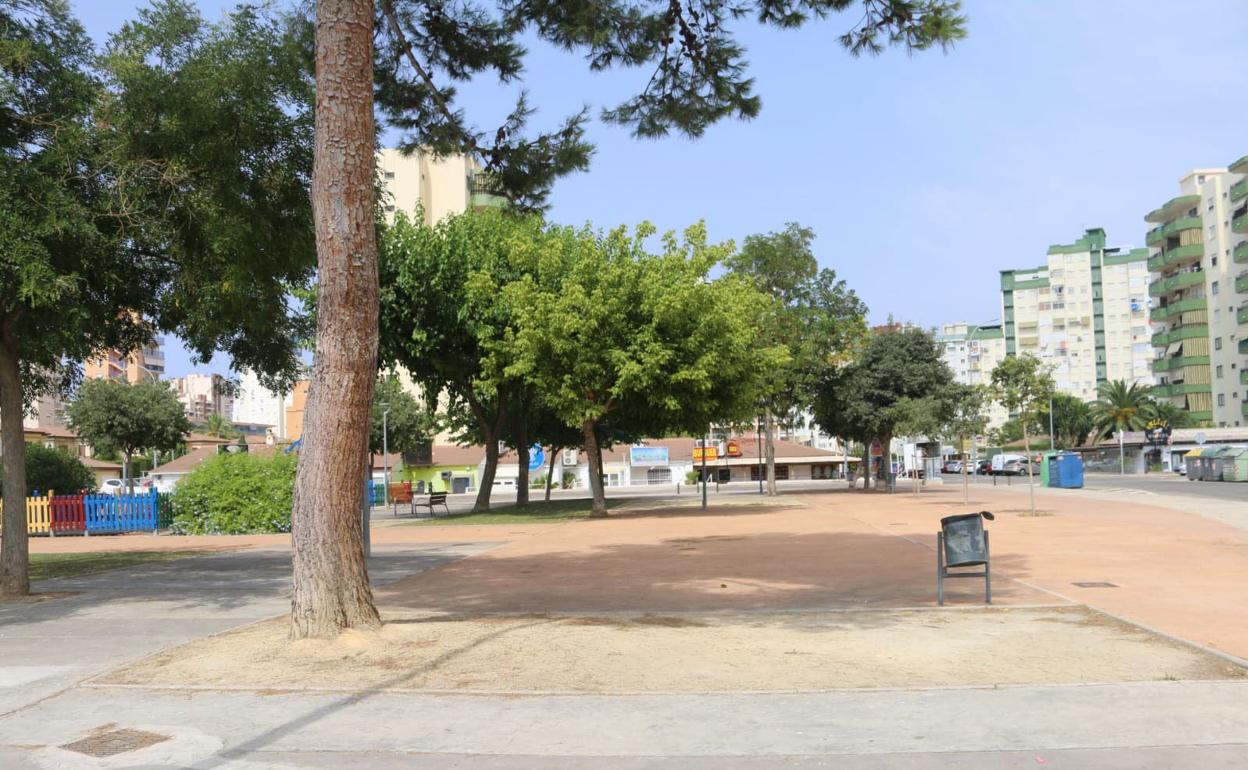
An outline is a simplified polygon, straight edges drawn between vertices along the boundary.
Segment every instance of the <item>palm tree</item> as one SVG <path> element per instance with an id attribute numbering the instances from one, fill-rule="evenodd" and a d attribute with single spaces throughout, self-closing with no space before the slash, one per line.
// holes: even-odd
<path id="1" fill-rule="evenodd" d="M 202 427 L 203 431 L 208 435 L 220 438 L 233 438 L 237 436 L 239 432 L 228 419 L 217 413 L 213 413 L 208 415 Z"/>
<path id="2" fill-rule="evenodd" d="M 1148 405 L 1146 417 L 1151 421 L 1159 421 L 1172 428 L 1180 428 L 1189 427 L 1191 422 L 1190 413 L 1186 410 L 1168 401 L 1153 401 Z"/>
<path id="3" fill-rule="evenodd" d="M 1092 418 L 1099 438 L 1106 438 L 1119 433 L 1120 473 L 1125 475 L 1125 454 L 1123 444 L 1123 432 L 1130 430 L 1142 430 L 1146 425 L 1153 402 L 1145 388 L 1134 382 L 1128 386 L 1122 379 L 1103 383 L 1098 388 L 1098 399 L 1092 405 Z"/>

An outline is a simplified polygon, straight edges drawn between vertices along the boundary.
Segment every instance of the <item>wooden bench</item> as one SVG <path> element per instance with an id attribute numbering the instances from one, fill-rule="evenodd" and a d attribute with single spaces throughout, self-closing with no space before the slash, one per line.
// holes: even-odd
<path id="1" fill-rule="evenodd" d="M 397 516 L 397 506 L 400 504 L 413 504 L 413 496 L 411 482 L 396 482 L 389 484 L 388 492 L 389 499 L 392 510 L 392 514 Z"/>
<path id="2" fill-rule="evenodd" d="M 412 502 L 413 515 L 417 515 L 417 507 L 425 507 L 429 509 L 430 517 L 434 516 L 434 507 L 439 505 L 442 506 L 448 515 L 451 514 L 447 505 L 447 492 L 436 492 L 429 494 L 427 500 Z"/>

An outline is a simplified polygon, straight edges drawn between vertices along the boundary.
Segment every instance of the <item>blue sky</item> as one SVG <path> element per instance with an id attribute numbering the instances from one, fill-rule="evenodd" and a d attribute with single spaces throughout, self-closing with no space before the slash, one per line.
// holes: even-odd
<path id="1" fill-rule="evenodd" d="M 890 51 L 877 58 L 850 59 L 835 42 L 853 13 L 798 31 L 779 32 L 740 24 L 764 110 L 754 122 L 718 124 L 700 140 L 635 141 L 622 129 L 595 123 L 589 132 L 598 147 L 590 172 L 560 181 L 552 197 L 551 220 L 609 226 L 647 219 L 668 230 L 705 218 L 715 239 L 737 239 L 796 221 L 815 229 L 820 263 L 837 271 L 868 302 L 873 323 L 892 315 L 926 325 L 955 320 L 986 321 L 999 315 L 997 270 L 1041 264 L 1048 244 L 1071 242 L 1087 227 L 1105 227 L 1112 244 L 1143 246 L 1144 213 L 1177 194 L 1177 178 L 1193 167 L 1223 166 L 1248 152 L 1242 78 L 1248 70 L 1248 14 L 1242 0 L 964 0 L 970 36 L 949 54 Z M 574 56 L 534 46 L 525 79 L 532 103 L 541 110 L 533 125 L 549 125 L 586 103 L 596 107 L 616 102 L 642 85 L 648 74 L 639 70 L 590 75 Z M 88 31 L 99 41 L 145 4 L 133 0 L 72 0 Z M 485 83 L 464 88 L 465 107 L 482 126 L 493 126 L 516 92 Z M 194 367 L 176 341 L 166 341 L 168 372 L 226 370 L 227 360 Z M 234 3 L 200 0 L 205 15 L 213 19 Z"/>

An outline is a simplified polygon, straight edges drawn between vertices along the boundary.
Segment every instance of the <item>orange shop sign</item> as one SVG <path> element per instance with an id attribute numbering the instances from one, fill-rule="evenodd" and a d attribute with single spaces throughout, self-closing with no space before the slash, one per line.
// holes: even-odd
<path id="1" fill-rule="evenodd" d="M 718 449 L 716 446 L 700 447 L 693 447 L 693 460 L 696 462 L 704 460 L 708 461 L 714 461 L 718 459 Z"/>

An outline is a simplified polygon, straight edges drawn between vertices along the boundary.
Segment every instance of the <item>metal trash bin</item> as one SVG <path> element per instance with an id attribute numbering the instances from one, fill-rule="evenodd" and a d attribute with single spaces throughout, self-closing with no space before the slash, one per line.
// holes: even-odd
<path id="1" fill-rule="evenodd" d="M 975 513 L 954 515 L 942 518 L 937 547 L 938 572 L 937 589 L 939 606 L 944 604 L 944 580 L 948 578 L 985 578 L 985 603 L 991 604 L 990 554 L 988 532 L 984 529 L 983 520 L 995 520 L 993 513 L 982 511 Z M 971 567 L 982 566 L 984 571 L 964 572 L 950 572 L 951 568 Z"/>

